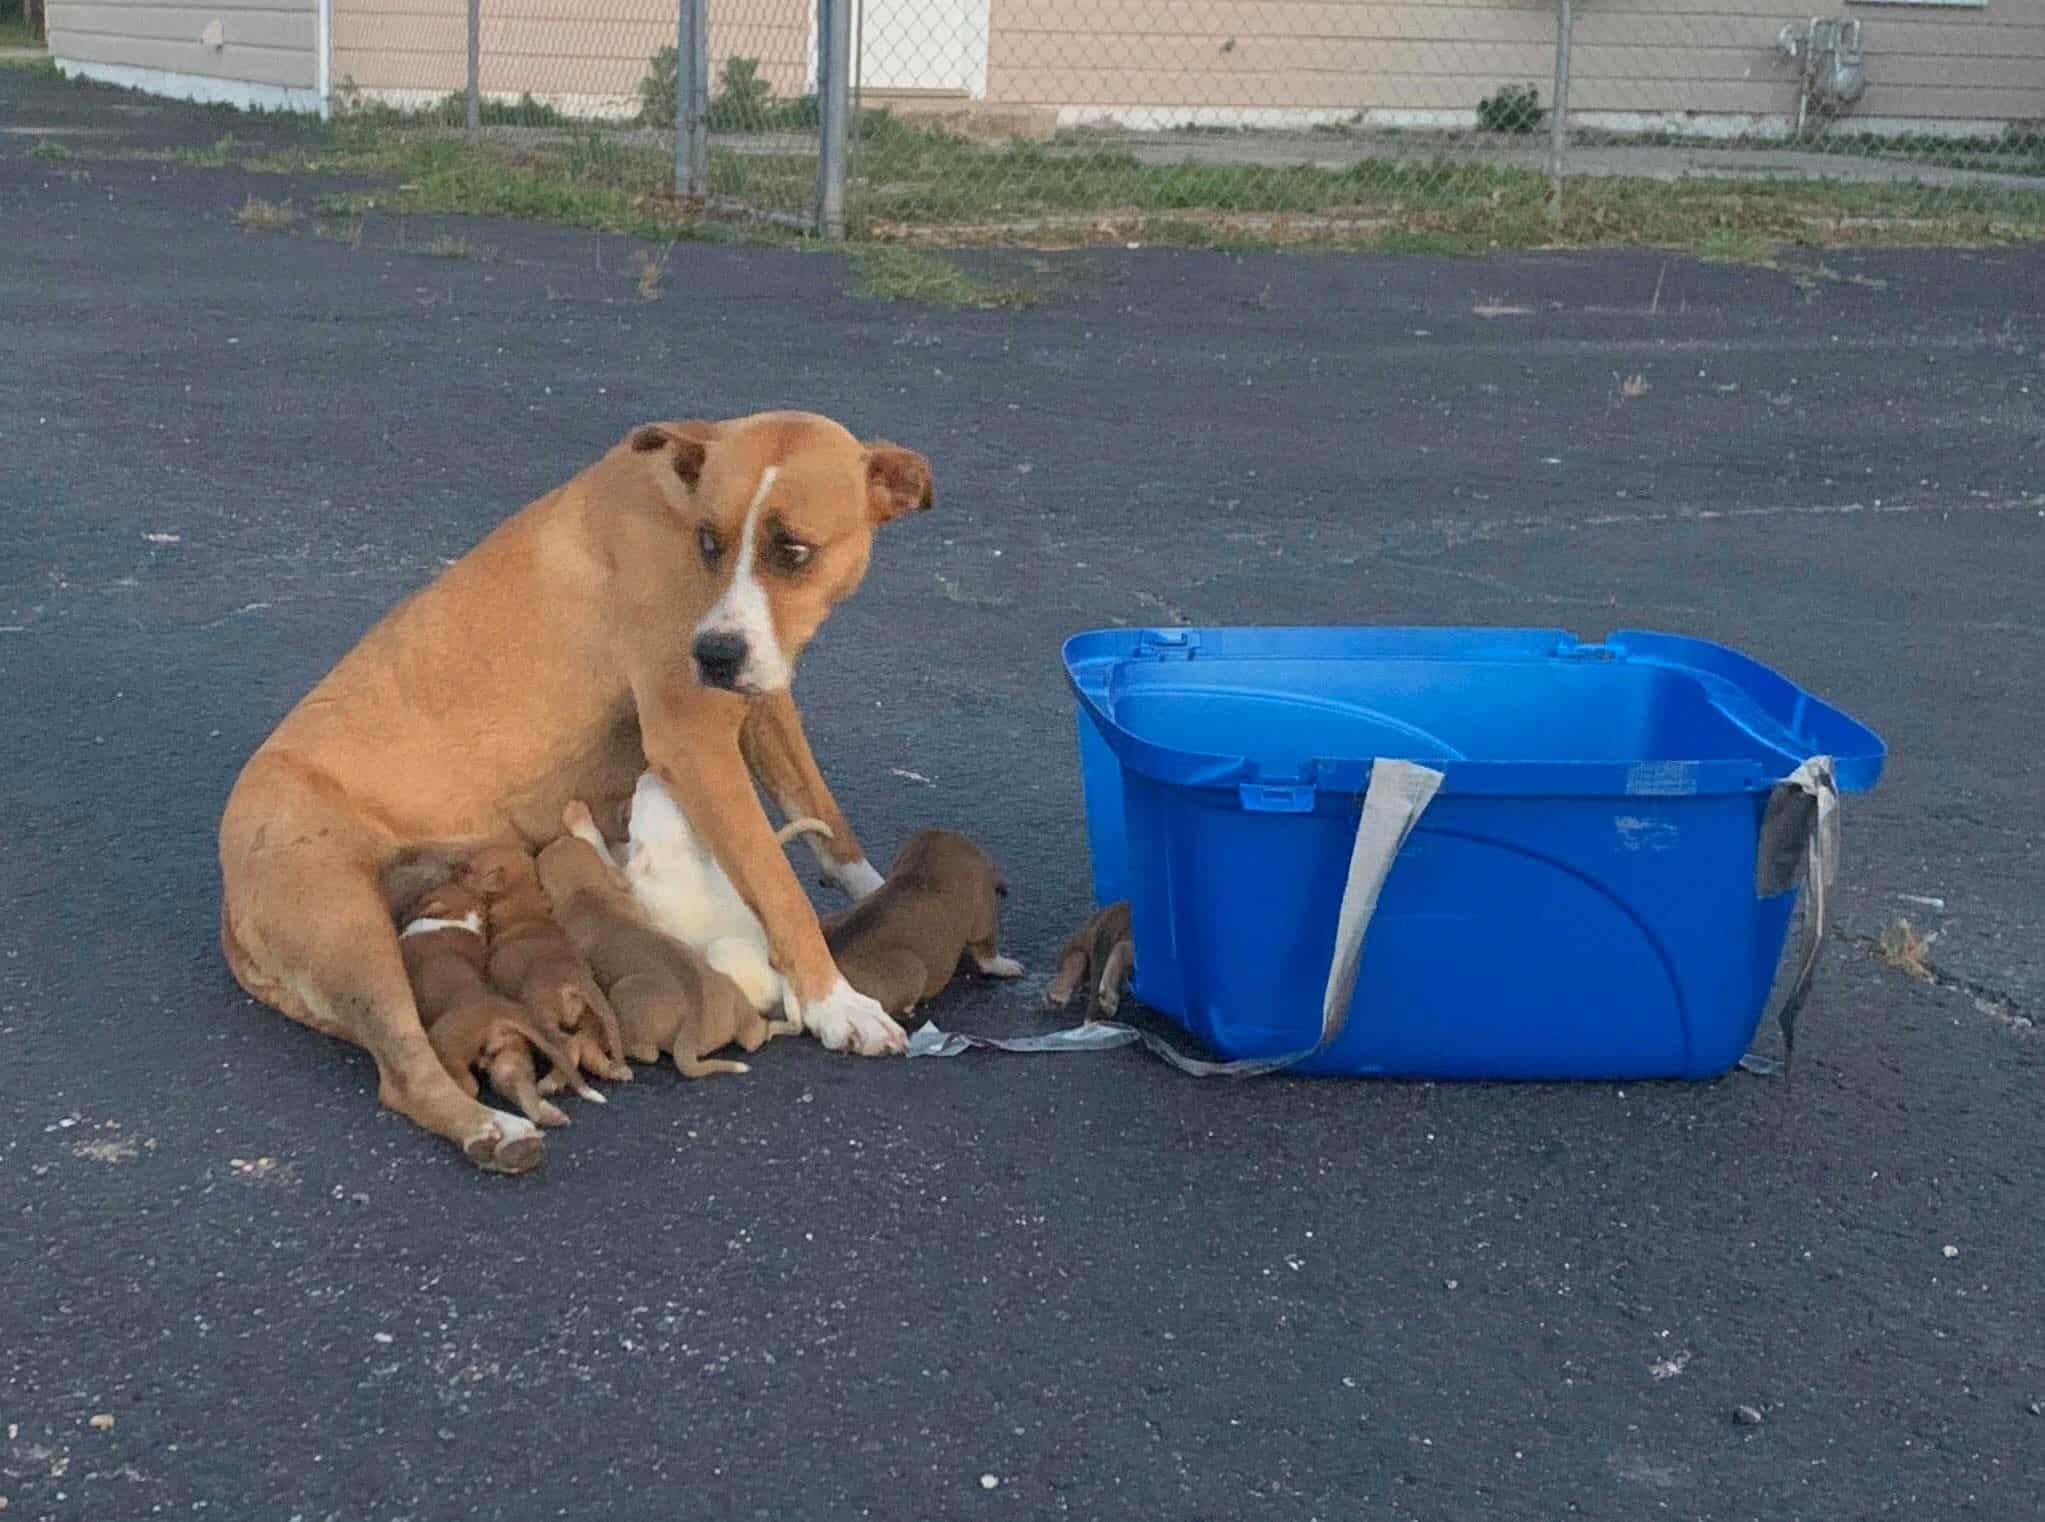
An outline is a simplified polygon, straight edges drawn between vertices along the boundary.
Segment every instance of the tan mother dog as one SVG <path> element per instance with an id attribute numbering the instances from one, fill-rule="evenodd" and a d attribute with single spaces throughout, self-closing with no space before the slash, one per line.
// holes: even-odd
<path id="1" fill-rule="evenodd" d="M 880 883 L 819 773 L 788 689 L 793 664 L 833 606 L 861 583 L 876 526 L 932 502 L 931 469 L 919 453 L 882 441 L 863 444 L 836 422 L 809 413 L 769 413 L 718 423 L 686 421 L 642 425 L 585 472 L 510 518 L 427 587 L 393 609 L 285 718 L 241 772 L 221 821 L 223 951 L 247 992 L 299 1021 L 362 1046 L 376 1059 L 382 1102 L 458 1145 L 481 1167 L 517 1173 L 537 1165 L 544 1149 L 536 1127 L 467 1096 L 437 1061 L 415 1009 L 392 923 L 392 909 L 490 843 L 542 844 L 558 835 L 563 805 L 579 797 L 613 809 L 649 765 L 661 778 L 760 918 L 807 1027 L 828 1047 L 876 1055 L 902 1050 L 901 1029 L 839 975 L 812 909 L 759 803 L 754 778 L 786 813 L 821 818 L 832 835 L 812 844 L 824 869 L 857 898 Z"/>

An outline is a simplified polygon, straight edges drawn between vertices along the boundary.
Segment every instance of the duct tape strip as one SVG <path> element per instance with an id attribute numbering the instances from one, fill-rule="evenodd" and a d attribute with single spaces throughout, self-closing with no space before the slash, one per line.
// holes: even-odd
<path id="1" fill-rule="evenodd" d="M 1398 854 L 1441 785 L 1444 774 L 1409 761 L 1380 758 L 1374 762 L 1363 799 L 1332 948 L 1318 1039 L 1310 1046 L 1283 1056 L 1218 1062 L 1188 1056 L 1157 1035 L 1117 1022 L 1092 1022 L 1038 1036 L 995 1038 L 965 1035 L 926 1024 L 910 1035 L 909 1057 L 954 1057 L 975 1047 L 1018 1053 L 1098 1051 L 1139 1043 L 1181 1071 L 1198 1077 L 1253 1077 L 1287 1068 L 1332 1045 L 1345 1025 L 1360 968 L 1366 934 L 1385 881 Z"/>
<path id="2" fill-rule="evenodd" d="M 1766 1075 L 1780 1070 L 1787 1081 L 1792 1063 L 1797 1019 L 1809 993 L 1824 945 L 1839 866 L 1841 832 L 1838 789 L 1831 757 L 1818 755 L 1805 761 L 1772 791 L 1762 822 L 1756 860 L 1755 891 L 1761 897 L 1773 897 L 1803 884 L 1806 890 L 1800 943 L 1795 953 L 1795 972 L 1775 1012 L 1783 1044 L 1781 1061 L 1751 1051 L 1740 1059 L 1744 1071 Z"/>

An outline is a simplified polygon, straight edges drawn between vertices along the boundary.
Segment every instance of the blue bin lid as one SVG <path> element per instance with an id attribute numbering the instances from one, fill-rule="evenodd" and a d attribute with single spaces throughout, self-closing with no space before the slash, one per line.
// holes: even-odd
<path id="1" fill-rule="evenodd" d="M 1351 794 L 1364 787 L 1373 757 L 1391 754 L 1440 767 L 1446 792 L 1511 796 L 1686 796 L 1765 792 L 1811 755 L 1830 754 L 1841 789 L 1863 791 L 1879 780 L 1887 749 L 1872 731 L 1756 660 L 1727 646 L 1679 635 L 1626 629 L 1589 643 L 1559 629 L 1417 627 L 1095 629 L 1072 636 L 1062 648 L 1066 673 L 1074 694 L 1126 768 L 1157 781 L 1189 787 L 1285 786 Z M 1262 748 L 1246 744 L 1240 723 L 1197 734 L 1142 735 L 1119 714 L 1160 695 L 1204 693 L 1291 710 L 1366 719 L 1372 743 L 1331 746 L 1335 753 L 1284 753 L 1285 741 L 1264 732 Z M 1631 698 L 1638 753 L 1626 753 L 1615 728 L 1594 755 L 1569 755 L 1570 729 L 1595 730 L 1603 693 Z M 1485 691 L 1515 700 L 1521 733 L 1501 733 Z M 1475 743 L 1451 743 L 1456 703 L 1466 699 L 1461 727 L 1479 735 Z M 1643 707 L 1649 689 L 1674 718 L 1661 722 Z M 1425 662 L 1460 665 L 1429 683 Z M 1647 672 L 1675 674 L 1680 681 L 1654 683 Z M 1374 677 L 1404 691 L 1372 692 Z"/>

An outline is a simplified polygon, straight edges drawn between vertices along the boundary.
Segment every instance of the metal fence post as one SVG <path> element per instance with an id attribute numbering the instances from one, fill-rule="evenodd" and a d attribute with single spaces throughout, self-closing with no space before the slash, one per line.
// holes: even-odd
<path id="1" fill-rule="evenodd" d="M 1568 100 L 1570 83 L 1570 51 L 1573 26 L 1571 0 L 1556 0 L 1557 26 L 1553 100 L 1550 115 L 1549 191 L 1543 211 L 1550 222 L 1559 221 L 1563 211 Z"/>
<path id="2" fill-rule="evenodd" d="M 852 0 L 818 0 L 818 82 L 820 129 L 817 196 L 817 229 L 822 238 L 836 240 L 844 238 L 850 107 Z"/>
<path id="3" fill-rule="evenodd" d="M 467 9 L 466 127 L 473 132 L 480 127 L 480 20 L 481 0 L 468 0 Z"/>
<path id="4" fill-rule="evenodd" d="M 708 195 L 709 91 L 707 33 L 707 0 L 679 0 L 677 47 L 677 99 L 675 187 L 678 196 L 700 200 Z"/>

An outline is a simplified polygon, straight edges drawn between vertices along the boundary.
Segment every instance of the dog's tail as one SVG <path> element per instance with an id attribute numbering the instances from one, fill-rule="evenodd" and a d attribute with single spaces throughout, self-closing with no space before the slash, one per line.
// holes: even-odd
<path id="1" fill-rule="evenodd" d="M 834 839 L 834 833 L 830 827 L 821 821 L 812 817 L 805 816 L 791 820 L 776 833 L 777 842 L 784 846 L 801 836 L 814 836 L 823 840 Z"/>

